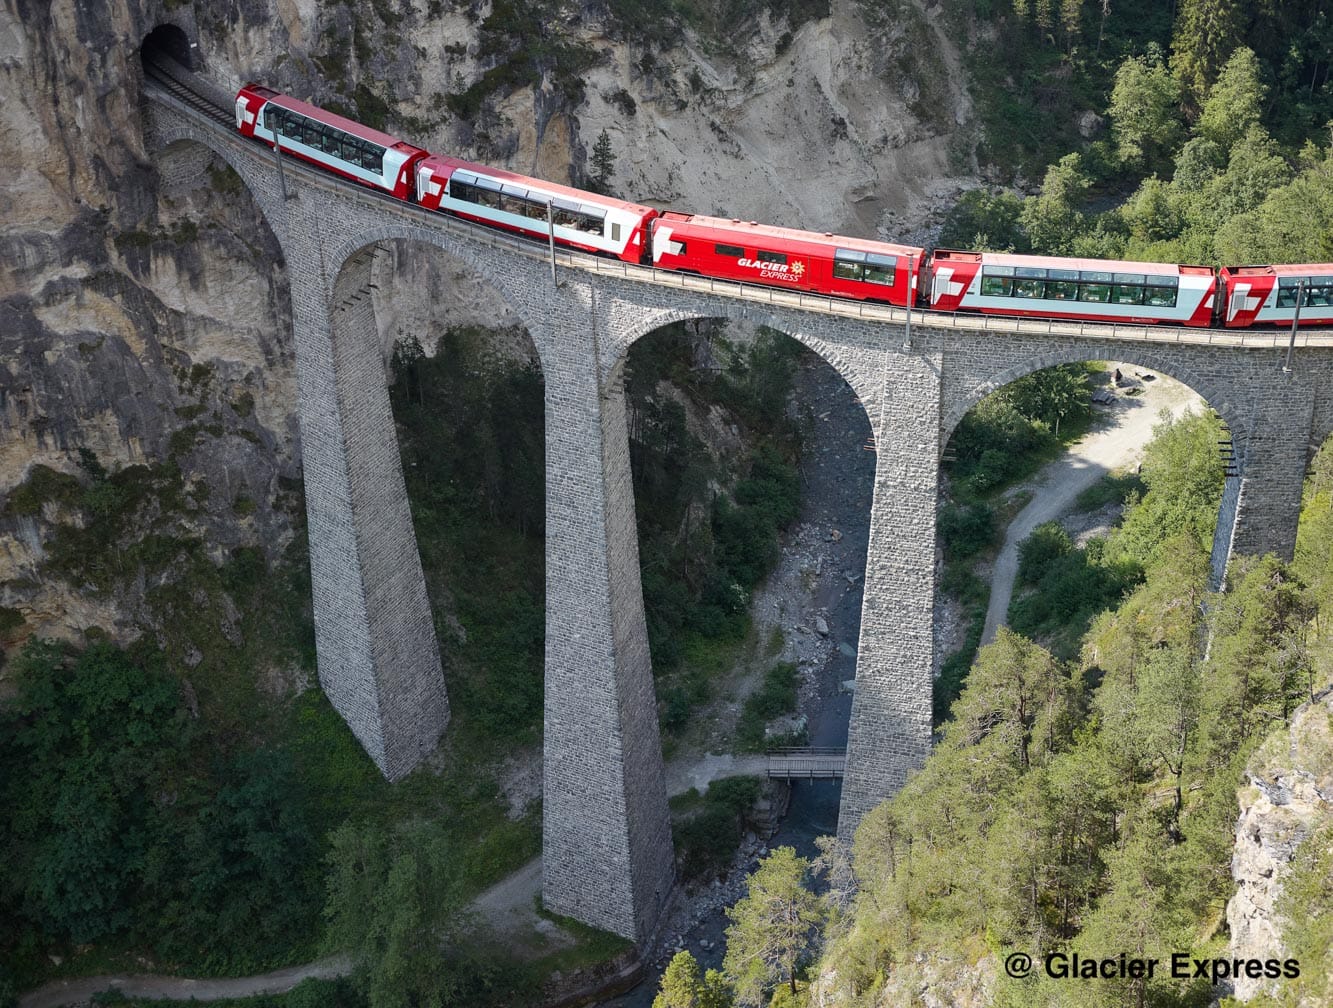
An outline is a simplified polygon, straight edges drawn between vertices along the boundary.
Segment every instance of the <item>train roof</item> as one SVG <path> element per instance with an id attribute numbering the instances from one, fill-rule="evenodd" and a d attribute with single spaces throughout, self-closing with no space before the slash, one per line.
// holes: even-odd
<path id="1" fill-rule="evenodd" d="M 273 102 L 280 107 L 300 114 L 382 147 L 389 148 L 399 146 L 413 150 L 421 149 L 389 134 L 373 129 L 355 121 L 299 99 L 272 90 L 261 85 L 250 84 L 243 89 L 267 101 Z"/>
<path id="2" fill-rule="evenodd" d="M 1333 275 L 1333 262 L 1322 264 L 1286 264 L 1264 265 L 1223 266 L 1220 273 L 1229 276 L 1293 276 L 1304 277 Z"/>
<path id="3" fill-rule="evenodd" d="M 1166 275 L 1192 274 L 1211 275 L 1214 270 L 1205 266 L 1064 257 L 1041 256 L 986 252 L 975 252 L 939 249 L 934 252 L 934 260 L 975 261 L 985 265 L 1027 267 L 1043 267 L 1057 269 Z"/>
<path id="4" fill-rule="evenodd" d="M 434 165 L 442 166 L 451 171 L 460 170 L 505 184 L 537 190 L 584 204 L 609 209 L 625 210 L 638 214 L 657 215 L 657 210 L 651 207 L 600 195 L 561 184 L 524 176 L 507 170 L 469 162 L 446 155 L 432 154 L 421 162 L 419 168 Z"/>
<path id="5" fill-rule="evenodd" d="M 708 229 L 734 239 L 759 237 L 786 243 L 801 242 L 823 248 L 843 248 L 856 251 L 888 253 L 903 257 L 914 256 L 919 263 L 925 254 L 923 248 L 902 245 L 870 239 L 815 232 L 745 221 L 671 212 L 662 214 L 662 222 Z"/>

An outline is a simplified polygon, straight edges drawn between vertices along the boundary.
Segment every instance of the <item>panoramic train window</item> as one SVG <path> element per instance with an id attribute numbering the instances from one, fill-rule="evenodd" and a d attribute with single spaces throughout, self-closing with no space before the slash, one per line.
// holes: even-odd
<path id="1" fill-rule="evenodd" d="M 755 258 L 759 261 L 785 265 L 788 261 L 788 257 L 784 254 L 770 251 L 758 250 Z"/>
<path id="2" fill-rule="evenodd" d="M 892 285 L 897 264 L 897 257 L 844 249 L 836 249 L 834 254 L 833 275 L 842 279 L 871 282 L 879 284 Z"/>
<path id="3" fill-rule="evenodd" d="M 881 255 L 867 252 L 864 279 L 869 282 L 887 285 L 893 284 L 897 261 L 895 257 Z"/>
<path id="4" fill-rule="evenodd" d="M 1317 276 L 1308 278 L 1292 277 L 1281 277 L 1278 282 L 1277 299 L 1277 308 L 1295 308 L 1297 304 L 1297 297 L 1301 282 L 1305 284 L 1304 295 L 1301 301 L 1301 306 L 1324 307 L 1333 305 L 1333 277 Z"/>
<path id="5" fill-rule="evenodd" d="M 271 103 L 265 107 L 264 120 L 267 129 L 357 167 L 377 173 L 382 172 L 385 148 Z"/>
<path id="6" fill-rule="evenodd" d="M 731 245 L 719 243 L 715 245 L 715 254 L 738 259 L 743 258 L 745 254 L 743 248 Z"/>
<path id="7" fill-rule="evenodd" d="M 981 295 L 993 297 L 1014 297 L 1053 300 L 1074 300 L 1090 303 L 1110 303 L 1124 305 L 1147 305 L 1155 307 L 1174 307 L 1177 301 L 1178 277 L 1033 267 L 988 266 L 983 269 L 981 281 Z"/>

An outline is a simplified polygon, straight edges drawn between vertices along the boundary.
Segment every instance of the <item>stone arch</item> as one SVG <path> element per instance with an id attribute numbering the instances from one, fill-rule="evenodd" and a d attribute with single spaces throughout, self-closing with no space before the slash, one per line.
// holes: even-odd
<path id="1" fill-rule="evenodd" d="M 252 158 L 247 158 L 227 144 L 218 144 L 215 137 L 206 131 L 189 126 L 174 125 L 152 132 L 152 147 L 161 154 L 178 144 L 193 144 L 203 148 L 213 155 L 221 159 L 237 173 L 252 200 L 259 209 L 269 229 L 278 237 L 281 246 L 284 231 L 275 226 L 275 221 L 282 219 L 281 202 L 267 187 L 256 184 L 255 174 L 257 166 Z"/>
<path id="2" fill-rule="evenodd" d="M 146 67 L 156 57 L 166 56 L 188 71 L 195 71 L 201 69 L 200 62 L 196 57 L 198 50 L 197 43 L 192 42 L 186 28 L 178 24 L 168 21 L 158 24 L 148 32 L 140 46 L 141 59 Z"/>
<path id="3" fill-rule="evenodd" d="M 640 340 L 666 326 L 678 322 L 722 318 L 731 321 L 742 321 L 772 329 L 794 340 L 812 352 L 836 372 L 841 379 L 861 397 L 863 392 L 856 382 L 856 371 L 838 350 L 827 341 L 811 335 L 792 319 L 787 319 L 775 313 L 763 310 L 755 311 L 752 305 L 742 302 L 714 298 L 711 306 L 717 310 L 695 309 L 670 309 L 647 313 L 647 317 L 627 334 L 614 365 L 614 370 L 621 370 L 631 347 Z M 863 398 L 861 404 L 873 429 L 874 421 Z"/>
<path id="4" fill-rule="evenodd" d="M 389 240 L 428 246 L 468 267 L 481 281 L 494 290 L 507 309 L 517 317 L 528 334 L 543 372 L 548 370 L 543 339 L 538 338 L 542 328 L 539 321 L 533 317 L 533 308 L 524 298 L 516 296 L 507 276 L 498 271 L 499 261 L 485 247 L 479 248 L 446 232 L 394 222 L 386 222 L 371 229 L 349 236 L 330 250 L 325 257 L 327 292 L 331 311 L 336 313 L 348 295 L 339 293 L 341 287 L 345 287 L 349 263 L 366 274 L 362 284 L 369 281 L 370 262 L 365 257 L 367 251 Z"/>
<path id="5" fill-rule="evenodd" d="M 1243 465 L 1243 446 L 1249 423 L 1240 415 L 1239 407 L 1231 402 L 1222 389 L 1179 360 L 1153 352 L 1150 348 L 1116 343 L 1103 349 L 1113 352 L 1113 359 L 1136 364 L 1168 375 L 1186 385 L 1201 396 L 1210 408 L 1214 410 L 1232 432 L 1235 443 L 1238 464 Z M 1082 346 L 1055 350 L 1028 358 L 999 372 L 950 403 L 941 418 L 939 448 L 941 455 L 962 418 L 985 397 L 1009 384 L 1034 372 L 1059 365 L 1099 359 L 1112 359 L 1112 355 L 1090 356 L 1103 348 Z"/>

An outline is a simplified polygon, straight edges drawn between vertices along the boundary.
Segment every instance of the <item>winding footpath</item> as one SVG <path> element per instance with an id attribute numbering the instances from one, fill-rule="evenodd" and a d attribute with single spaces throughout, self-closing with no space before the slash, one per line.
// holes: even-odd
<path id="1" fill-rule="evenodd" d="M 1138 463 L 1163 409 L 1178 417 L 1188 410 L 1198 412 L 1205 408 L 1202 399 L 1189 388 L 1165 376 L 1147 373 L 1151 379 L 1137 383 L 1143 394 L 1128 396 L 1123 388 L 1112 403 L 1092 407 L 1101 413 L 1095 429 L 1070 447 L 1065 454 L 1042 469 L 1035 479 L 1010 492 L 1032 491 L 1031 500 L 1014 518 L 1006 530 L 1005 540 L 994 566 L 988 610 L 981 644 L 992 643 L 1000 626 L 1005 625 L 1018 569 L 1018 546 L 1040 525 L 1053 520 L 1071 510 L 1079 494 L 1116 469 L 1123 470 Z"/>

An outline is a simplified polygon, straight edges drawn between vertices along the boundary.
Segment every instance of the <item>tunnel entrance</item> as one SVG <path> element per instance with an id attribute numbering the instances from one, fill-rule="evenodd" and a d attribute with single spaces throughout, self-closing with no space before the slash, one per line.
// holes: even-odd
<path id="1" fill-rule="evenodd" d="M 197 69 L 194 54 L 196 50 L 185 31 L 178 26 L 170 24 L 156 26 L 145 38 L 140 49 L 142 64 L 147 68 L 156 63 L 167 61 L 173 62 L 187 70 L 193 71 Z"/>

